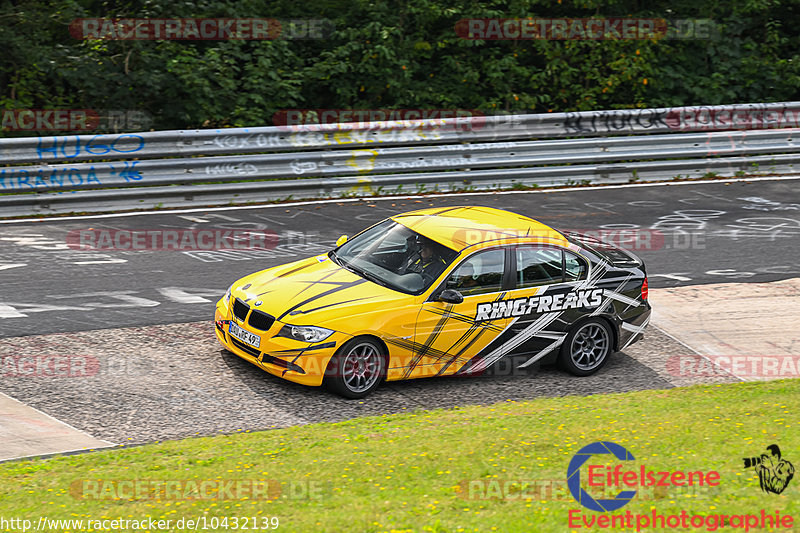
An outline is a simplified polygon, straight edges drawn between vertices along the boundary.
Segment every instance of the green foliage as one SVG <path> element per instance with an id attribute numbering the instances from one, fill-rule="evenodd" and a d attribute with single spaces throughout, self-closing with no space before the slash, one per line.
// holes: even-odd
<path id="1" fill-rule="evenodd" d="M 390 108 L 477 109 L 486 113 L 537 112 L 799 100 L 800 89 L 800 29 L 787 21 L 800 19 L 800 3 L 796 0 L 659 0 L 647 3 L 634 0 L 456 0 L 447 3 L 430 0 L 318 0 L 313 2 L 245 0 L 237 2 L 218 0 L 171 1 L 167 0 L 32 0 L 0 3 L 0 108 L 139 109 L 155 117 L 154 129 L 269 125 L 275 112 L 286 108 L 381 109 Z M 326 39 L 255 41 L 151 41 L 77 40 L 68 33 L 70 21 L 83 17 L 191 18 L 220 17 L 322 18 L 331 20 L 336 28 Z M 535 17 L 633 17 L 679 19 L 709 18 L 717 25 L 718 35 L 708 40 L 546 40 L 490 41 L 466 40 L 457 36 L 453 27 L 460 18 Z"/>

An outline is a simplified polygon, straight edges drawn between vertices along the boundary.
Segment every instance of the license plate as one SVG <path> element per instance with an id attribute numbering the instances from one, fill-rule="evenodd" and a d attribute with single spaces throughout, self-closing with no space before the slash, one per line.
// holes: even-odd
<path id="1" fill-rule="evenodd" d="M 257 335 L 249 332 L 240 327 L 232 322 L 231 322 L 229 326 L 229 334 L 233 337 L 247 344 L 257 348 L 260 347 L 260 342 L 261 338 Z"/>

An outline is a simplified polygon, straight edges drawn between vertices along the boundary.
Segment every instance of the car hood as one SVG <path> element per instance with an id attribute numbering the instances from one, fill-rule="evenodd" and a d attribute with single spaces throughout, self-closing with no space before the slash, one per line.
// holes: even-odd
<path id="1" fill-rule="evenodd" d="M 331 261 L 327 256 L 318 256 L 272 268 L 246 276 L 233 284 L 232 297 L 239 298 L 249 304 L 251 308 L 260 310 L 273 316 L 281 322 L 302 325 L 318 325 L 324 321 L 350 315 L 356 306 L 365 312 L 408 302 L 415 297 L 382 286 L 361 277 Z"/>

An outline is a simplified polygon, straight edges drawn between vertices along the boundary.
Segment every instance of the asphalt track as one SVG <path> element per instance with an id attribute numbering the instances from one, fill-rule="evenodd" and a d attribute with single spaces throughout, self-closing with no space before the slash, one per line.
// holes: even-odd
<path id="1" fill-rule="evenodd" d="M 599 230 L 636 228 L 657 230 L 649 249 L 635 249 L 646 262 L 652 288 L 741 281 L 755 282 L 772 281 L 800 275 L 800 195 L 795 178 L 788 180 L 690 183 L 642 187 L 578 189 L 538 193 L 450 195 L 408 199 L 387 199 L 321 203 L 292 206 L 275 205 L 256 209 L 209 210 L 184 214 L 170 213 L 54 221 L 0 224 L 0 338 L 99 329 L 203 321 L 212 318 L 214 303 L 234 279 L 258 270 L 328 251 L 341 234 L 353 234 L 392 214 L 430 206 L 483 205 L 510 210 L 533 217 L 558 229 Z M 142 230 L 191 229 L 273 230 L 281 239 L 272 250 L 193 252 L 167 251 L 85 251 L 70 249 L 65 240 L 70 231 L 90 229 Z"/>
<path id="2" fill-rule="evenodd" d="M 103 440 L 124 443 L 278 427 L 429 408 L 573 394 L 588 394 L 678 386 L 653 363 L 689 349 L 652 326 L 643 341 L 616 355 L 596 376 L 577 379 L 549 367 L 522 371 L 499 367 L 482 377 L 429 379 L 386 384 L 364 401 L 347 401 L 318 388 L 307 388 L 272 377 L 217 347 L 210 321 L 214 302 L 232 281 L 247 273 L 329 250 L 338 235 L 351 234 L 391 214 L 428 206 L 487 205 L 527 214 L 557 228 L 589 230 L 629 227 L 657 230 L 665 238 L 655 249 L 636 251 L 646 260 L 651 288 L 726 282 L 763 282 L 800 276 L 800 261 L 795 257 L 800 237 L 800 199 L 795 180 L 764 180 L 527 193 L 462 195 L 356 201 L 266 207 L 0 224 L 0 356 L 71 356 L 93 362 L 93 372 L 71 377 L 1 377 L 0 391 Z M 225 251 L 209 252 L 77 251 L 64 244 L 68 231 L 90 228 L 137 229 L 197 228 L 271 229 L 282 237 L 276 249 L 259 252 Z"/>

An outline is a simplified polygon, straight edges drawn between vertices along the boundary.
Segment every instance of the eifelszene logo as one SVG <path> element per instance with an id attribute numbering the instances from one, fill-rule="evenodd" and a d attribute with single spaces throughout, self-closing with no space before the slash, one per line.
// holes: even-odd
<path id="1" fill-rule="evenodd" d="M 607 441 L 598 441 L 590 444 L 580 449 L 570 461 L 567 472 L 567 484 L 573 498 L 584 507 L 594 511 L 607 512 L 619 509 L 627 504 L 637 495 L 638 489 L 661 487 L 673 488 L 688 487 L 717 487 L 720 482 L 720 474 L 716 471 L 656 471 L 648 469 L 645 465 L 633 466 L 626 468 L 622 465 L 608 466 L 599 464 L 595 461 L 589 463 L 586 468 L 586 486 L 593 489 L 597 488 L 606 489 L 627 488 L 636 490 L 622 490 L 610 499 L 596 499 L 583 488 L 581 482 L 581 467 L 594 457 L 600 455 L 612 455 L 620 461 L 635 461 L 634 455 L 621 445 Z"/>
<path id="2" fill-rule="evenodd" d="M 636 495 L 636 491 L 621 491 L 612 499 L 604 499 L 596 500 L 581 487 L 580 467 L 595 455 L 606 454 L 612 454 L 618 459 L 624 461 L 631 461 L 635 458 L 629 451 L 622 446 L 608 441 L 601 441 L 587 445 L 577 452 L 568 465 L 567 476 L 567 482 L 570 492 L 576 501 L 588 509 L 601 512 L 612 511 L 623 507 Z"/>
<path id="3" fill-rule="evenodd" d="M 744 469 L 753 468 L 758 475 L 760 487 L 762 491 L 770 493 L 779 494 L 783 492 L 793 477 L 795 470 L 793 465 L 788 461 L 782 458 L 780 449 L 777 444 L 773 444 L 766 447 L 769 453 L 763 454 L 759 457 L 744 458 Z"/>

